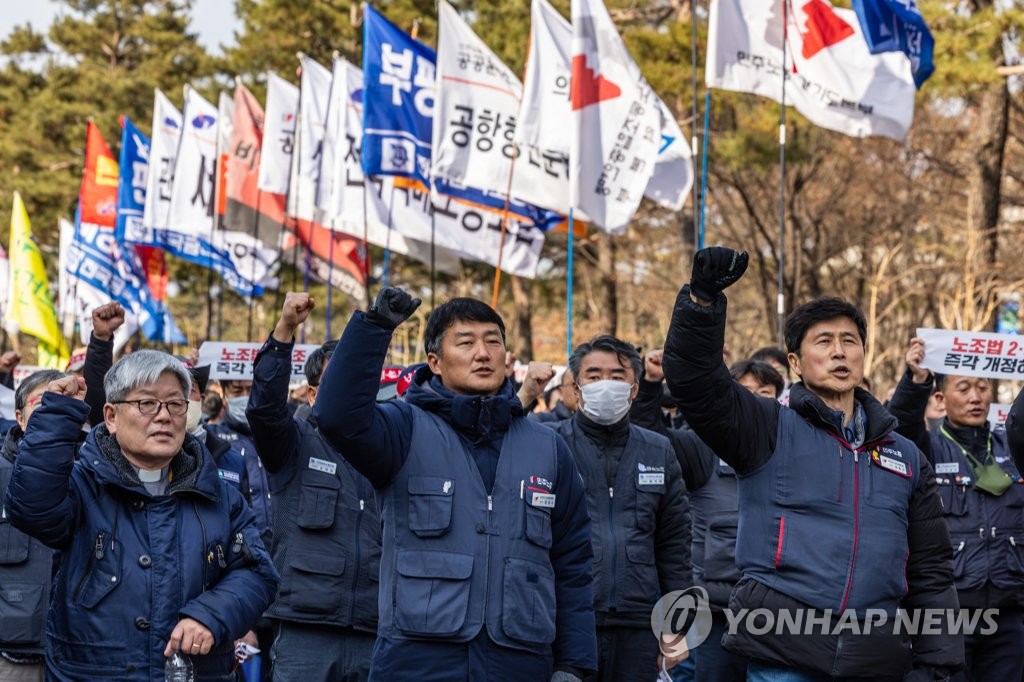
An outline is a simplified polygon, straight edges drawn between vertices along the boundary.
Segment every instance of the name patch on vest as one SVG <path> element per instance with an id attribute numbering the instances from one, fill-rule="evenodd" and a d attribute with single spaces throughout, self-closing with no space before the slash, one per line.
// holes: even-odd
<path id="1" fill-rule="evenodd" d="M 638 473 L 638 485 L 664 485 L 665 481 L 665 473 Z"/>
<path id="2" fill-rule="evenodd" d="M 958 474 L 960 469 L 958 462 L 941 462 L 936 464 L 935 473 L 940 474 Z"/>
<path id="3" fill-rule="evenodd" d="M 532 495 L 532 500 L 531 505 L 535 507 L 555 508 L 556 494 L 534 492 Z"/>
<path id="4" fill-rule="evenodd" d="M 218 473 L 220 478 L 236 483 L 240 483 L 240 476 L 237 472 L 220 469 L 218 469 Z"/>
<path id="5" fill-rule="evenodd" d="M 336 463 L 314 457 L 310 457 L 308 461 L 308 468 L 326 473 L 332 475 L 336 474 L 337 465 Z"/>
<path id="6" fill-rule="evenodd" d="M 877 457 L 872 456 L 872 458 L 880 468 L 896 473 L 904 477 L 910 477 L 909 467 L 903 462 L 884 455 L 880 455 Z"/>

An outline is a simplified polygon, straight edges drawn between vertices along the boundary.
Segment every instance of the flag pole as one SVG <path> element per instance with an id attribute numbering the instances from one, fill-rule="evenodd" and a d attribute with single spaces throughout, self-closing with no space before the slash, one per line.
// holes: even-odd
<path id="1" fill-rule="evenodd" d="M 257 200 L 254 220 L 253 239 L 253 243 L 251 249 L 251 275 L 250 280 L 253 286 L 255 286 L 256 272 L 257 250 L 260 243 L 259 235 L 260 231 L 261 202 L 263 192 L 257 188 Z M 254 303 L 255 295 L 249 297 L 248 322 L 248 329 L 247 340 L 253 340 Z"/>
<path id="2" fill-rule="evenodd" d="M 711 97 L 711 90 L 707 89 L 705 95 L 704 128 L 703 126 L 704 143 L 702 153 L 702 161 L 700 189 L 699 224 L 697 243 L 697 248 L 700 249 L 704 248 L 705 242 L 705 210 L 707 179 L 708 151 L 709 147 L 710 125 Z"/>
<path id="3" fill-rule="evenodd" d="M 567 360 L 572 354 L 573 346 L 572 342 L 573 322 L 573 262 L 574 240 L 574 220 L 573 209 L 570 205 L 569 213 L 568 232 L 567 263 L 567 331 L 566 335 L 567 353 Z"/>
<path id="4" fill-rule="evenodd" d="M 333 263 L 335 244 L 335 233 L 334 231 L 335 219 L 332 217 L 330 229 L 329 262 L 327 289 L 326 329 L 326 335 L 325 342 L 329 341 L 333 338 L 331 334 L 332 320 L 333 290 L 333 275 L 334 263 Z"/>
<path id="5" fill-rule="evenodd" d="M 387 223 L 388 231 L 385 242 L 382 282 L 382 287 L 389 287 L 390 267 L 390 244 L 391 230 L 394 229 L 392 223 L 392 214 L 395 188 L 393 179 L 389 198 L 388 213 L 388 221 Z M 428 198 L 430 203 L 432 213 L 433 211 L 432 201 Z"/>
<path id="6" fill-rule="evenodd" d="M 369 260 L 368 225 L 368 196 L 366 182 L 367 184 L 368 177 L 364 172 L 363 177 L 362 191 L 363 193 L 363 218 L 364 222 L 363 237 L 364 248 L 367 255 L 367 260 Z M 365 292 L 367 310 L 372 303 L 370 295 L 370 278 L 368 272 L 365 284 Z"/>
<path id="7" fill-rule="evenodd" d="M 785 264 L 785 156 L 786 130 L 786 120 L 785 116 L 787 67 L 786 63 L 788 40 L 788 20 L 789 0 L 783 0 L 783 50 L 782 68 L 779 129 L 780 198 L 779 207 L 779 226 L 777 288 L 777 344 L 779 348 L 783 348 L 785 304 L 784 280 Z"/>
<path id="8" fill-rule="evenodd" d="M 698 37 L 696 23 L 697 19 L 696 6 L 696 0 L 691 0 L 690 6 L 691 10 L 691 77 L 692 97 L 691 146 L 692 158 L 696 159 L 698 154 L 697 119 L 698 115 L 697 98 L 697 43 Z M 695 245 L 695 250 L 703 248 L 703 179 L 699 189 L 695 182 L 692 189 L 693 218 Z M 707 127 L 705 123 L 705 146 L 707 143 Z M 701 205 L 698 207 L 698 194 L 701 198 Z"/>

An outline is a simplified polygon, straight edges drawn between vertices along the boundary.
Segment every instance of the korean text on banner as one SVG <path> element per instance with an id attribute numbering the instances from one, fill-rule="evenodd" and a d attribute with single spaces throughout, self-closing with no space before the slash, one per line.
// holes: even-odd
<path id="1" fill-rule="evenodd" d="M 755 94 L 779 101 L 781 89 L 779 85 L 784 71 L 791 85 L 786 88 L 786 102 L 816 125 L 855 137 L 882 136 L 903 140 L 913 120 L 915 90 L 909 62 L 903 55 L 894 53 L 870 55 L 853 11 L 833 8 L 826 0 L 799 0 L 788 13 L 787 50 L 787 68 L 783 68 L 782 0 L 711 0 L 705 80 L 708 87 Z"/>
<path id="2" fill-rule="evenodd" d="M 197 366 L 210 366 L 210 378 L 222 380 L 253 380 L 253 362 L 263 343 L 229 342 L 205 342 L 200 346 Z M 309 354 L 321 347 L 316 344 L 298 344 L 293 347 L 291 362 L 292 366 L 290 381 L 305 381 L 304 367 Z"/>
<path id="3" fill-rule="evenodd" d="M 919 328 L 917 334 L 925 343 L 925 356 L 921 366 L 938 374 L 1020 380 L 1024 378 L 1024 336 L 979 332 L 929 329 Z"/>

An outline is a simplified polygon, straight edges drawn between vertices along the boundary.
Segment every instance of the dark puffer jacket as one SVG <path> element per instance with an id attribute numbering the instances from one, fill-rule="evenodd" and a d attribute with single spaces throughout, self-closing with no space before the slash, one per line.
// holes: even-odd
<path id="1" fill-rule="evenodd" d="M 157 497 L 150 495 L 104 425 L 90 432 L 76 462 L 74 458 L 81 426 L 90 410 L 84 402 L 46 392 L 22 440 L 5 503 L 13 525 L 61 552 L 47 624 L 46 660 L 51 677 L 68 681 L 106 679 L 163 682 L 164 645 L 180 619 L 190 617 L 212 631 L 216 648 L 207 656 L 194 656 L 197 680 L 231 680 L 233 640 L 244 634 L 271 602 L 279 579 L 261 540 L 251 511 L 238 490 L 219 478 L 213 459 L 197 439 L 187 435 L 182 450 L 171 463 L 168 494 Z"/>

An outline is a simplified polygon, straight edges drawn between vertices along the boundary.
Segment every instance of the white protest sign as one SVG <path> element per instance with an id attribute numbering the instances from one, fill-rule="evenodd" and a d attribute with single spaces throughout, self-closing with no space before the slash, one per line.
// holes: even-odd
<path id="1" fill-rule="evenodd" d="M 0 385 L 0 418 L 11 419 L 15 419 L 15 391 L 4 386 Z"/>
<path id="2" fill-rule="evenodd" d="M 917 334 L 925 343 L 925 357 L 920 366 L 936 373 L 948 375 L 969 376 L 1018 380 L 1024 379 L 1024 337 L 1016 335 L 965 331 L 928 329 L 918 328 Z"/>
<path id="3" fill-rule="evenodd" d="M 994 430 L 1005 426 L 1011 406 L 1010 404 L 1000 403 L 992 403 L 990 407 L 988 418 L 990 429 Z"/>
<path id="4" fill-rule="evenodd" d="M 263 344 L 256 342 L 204 342 L 199 349 L 197 367 L 210 366 L 210 378 L 221 380 L 240 380 L 251 381 L 253 377 L 253 361 Z M 304 368 L 308 355 L 318 348 L 320 344 L 296 344 L 293 348 L 291 361 L 292 365 L 291 381 L 300 381 L 305 379 Z"/>

